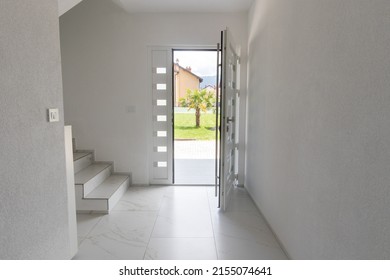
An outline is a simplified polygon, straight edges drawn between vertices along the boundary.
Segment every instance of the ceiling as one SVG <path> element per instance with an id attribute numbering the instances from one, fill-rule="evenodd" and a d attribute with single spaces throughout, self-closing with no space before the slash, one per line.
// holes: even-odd
<path id="1" fill-rule="evenodd" d="M 241 12 L 248 11 L 251 5 L 254 0 L 111 0 L 129 13 L 203 13 L 210 13 Z"/>

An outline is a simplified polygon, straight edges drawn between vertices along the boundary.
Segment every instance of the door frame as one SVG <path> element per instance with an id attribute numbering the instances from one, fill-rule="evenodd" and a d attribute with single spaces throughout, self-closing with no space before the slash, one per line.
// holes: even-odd
<path id="1" fill-rule="evenodd" d="M 176 184 L 175 181 L 175 146 L 174 142 L 175 138 L 174 123 L 175 125 L 174 114 L 174 99 L 175 95 L 174 78 L 174 60 L 173 62 L 174 56 L 174 52 L 177 51 L 213 51 L 217 53 L 218 56 L 218 47 L 216 44 L 214 47 L 208 46 L 210 47 L 190 47 L 190 46 L 183 48 L 182 46 L 178 48 L 172 48 L 172 162 L 172 169 L 173 185 Z M 191 186 L 214 186 L 214 184 L 213 183 L 207 184 L 193 184 L 181 183 L 178 185 Z"/>
<path id="2" fill-rule="evenodd" d="M 168 150 L 170 163 L 168 162 L 169 175 L 167 180 L 156 181 L 152 179 L 153 171 L 153 152 L 154 148 L 153 141 L 153 134 L 151 133 L 153 130 L 153 114 L 149 113 L 147 114 L 148 132 L 147 143 L 148 141 L 148 151 L 147 155 L 148 161 L 148 171 L 149 185 L 174 185 L 174 125 L 173 114 L 174 106 L 173 102 L 174 94 L 174 90 L 173 86 L 174 80 L 174 73 L 173 51 L 177 50 L 190 51 L 197 51 L 206 50 L 208 51 L 217 50 L 217 44 L 213 45 L 181 45 L 174 44 L 170 45 L 153 45 L 147 46 L 147 72 L 148 77 L 147 81 L 148 85 L 148 106 L 149 112 L 153 112 L 153 80 L 152 51 L 166 51 L 170 53 L 170 65 L 167 66 L 167 72 L 169 71 L 171 78 L 169 81 L 171 83 L 167 87 L 170 91 L 171 96 L 170 103 L 171 110 L 170 108 L 171 115 L 167 121 L 171 122 L 170 128 L 171 132 L 168 135 Z M 172 151 L 169 151 L 170 147 Z"/>

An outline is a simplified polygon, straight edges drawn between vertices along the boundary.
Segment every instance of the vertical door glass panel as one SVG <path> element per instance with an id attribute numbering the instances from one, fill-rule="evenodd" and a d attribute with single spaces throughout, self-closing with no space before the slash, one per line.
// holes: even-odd
<path id="1" fill-rule="evenodd" d="M 158 99 L 157 102 L 157 106 L 166 106 L 167 104 L 167 100 L 162 99 Z"/>
<path id="2" fill-rule="evenodd" d="M 156 84 L 156 89 L 159 90 L 166 90 L 167 89 L 167 85 L 162 83 L 158 83 L 160 84 Z"/>
<path id="3" fill-rule="evenodd" d="M 164 67 L 157 67 L 156 69 L 156 73 L 159 74 L 166 74 L 166 68 Z"/>
<path id="4" fill-rule="evenodd" d="M 157 150 L 159 153 L 166 152 L 167 152 L 167 147 L 165 146 L 159 146 L 158 145 Z"/>
<path id="5" fill-rule="evenodd" d="M 165 115 L 158 115 L 157 117 L 157 121 L 160 122 L 166 122 L 167 120 L 167 116 Z"/>
<path id="6" fill-rule="evenodd" d="M 167 167 L 167 162 L 165 161 L 159 161 L 161 162 L 157 162 L 157 167 L 161 167 L 159 168 L 163 167 Z"/>

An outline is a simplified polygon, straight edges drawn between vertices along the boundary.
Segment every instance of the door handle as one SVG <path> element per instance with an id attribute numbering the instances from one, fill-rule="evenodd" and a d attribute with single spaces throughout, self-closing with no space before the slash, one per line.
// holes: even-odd
<path id="1" fill-rule="evenodd" d="M 234 122 L 234 117 L 231 118 L 227 117 L 227 123 Z"/>

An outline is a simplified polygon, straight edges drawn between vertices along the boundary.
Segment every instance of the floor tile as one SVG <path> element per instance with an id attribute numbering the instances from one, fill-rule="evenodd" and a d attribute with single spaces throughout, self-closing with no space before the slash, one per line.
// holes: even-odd
<path id="1" fill-rule="evenodd" d="M 217 200 L 214 195 L 214 188 L 201 186 L 176 186 L 165 187 L 131 187 L 115 208 L 109 215 L 85 214 L 78 214 L 78 232 L 80 244 L 79 251 L 74 259 L 102 259 L 106 260 L 125 259 L 217 259 L 270 259 L 287 259 L 274 236 L 248 194 L 244 188 L 235 188 L 232 194 L 232 199 L 226 212 L 216 208 Z"/>
<path id="2" fill-rule="evenodd" d="M 212 214 L 212 220 L 214 233 L 216 237 L 224 237 L 237 238 L 257 243 L 262 246 L 278 247 L 279 245 L 273 234 L 262 217 L 259 213 L 247 212 L 240 211 L 234 212 L 227 212 L 219 211 Z"/>
<path id="3" fill-rule="evenodd" d="M 248 194 L 245 189 L 241 188 L 235 188 L 232 192 L 226 211 L 229 212 L 244 211 L 248 211 L 257 213 L 259 212 L 253 201 Z M 217 206 L 218 204 L 218 197 L 215 197 L 215 188 L 213 187 L 208 187 L 207 192 L 211 210 L 218 210 Z"/>
<path id="4" fill-rule="evenodd" d="M 200 237 L 213 237 L 213 233 L 206 188 L 202 187 L 175 187 L 167 192 L 162 204 L 153 232 L 152 237 L 185 237 L 189 238 Z"/>
<path id="5" fill-rule="evenodd" d="M 77 224 L 78 240 L 79 244 L 85 239 L 88 234 L 104 215 L 105 214 L 77 214 Z"/>
<path id="6" fill-rule="evenodd" d="M 169 216 L 158 216 L 152 235 L 152 237 L 185 237 L 189 238 L 202 237 L 213 237 L 212 225 L 210 217 L 208 213 L 203 214 L 199 214 L 193 213 L 189 215 L 184 212 L 180 212 L 176 213 L 173 213 Z"/>
<path id="7" fill-rule="evenodd" d="M 149 186 L 145 187 L 130 187 L 129 189 L 114 208 L 113 211 L 157 211 L 160 209 L 163 198 L 169 187 L 162 187 Z"/>
<path id="8" fill-rule="evenodd" d="M 218 258 L 222 260 L 272 260 L 287 259 L 286 255 L 282 251 L 279 246 L 270 246 L 262 245 L 252 241 L 244 239 L 231 237 L 215 237 L 216 243 Z"/>
<path id="9" fill-rule="evenodd" d="M 199 198 L 203 198 L 207 197 L 207 191 L 209 187 L 199 186 L 185 186 L 175 185 L 175 186 L 168 188 L 165 194 L 165 197 L 175 198 L 179 199 L 187 197 L 191 198 L 195 198 L 195 197 Z"/>
<path id="10" fill-rule="evenodd" d="M 159 216 L 164 216 L 169 217 L 175 215 L 182 215 L 184 211 L 187 215 L 202 214 L 209 214 L 209 202 L 205 190 L 201 189 L 195 192 L 189 189 L 187 195 L 179 192 L 170 193 L 168 192 L 164 198 L 159 212 Z"/>
<path id="11" fill-rule="evenodd" d="M 157 215 L 157 212 L 126 212 L 114 211 L 108 215 L 104 216 L 88 235 L 86 237 L 79 247 L 79 251 L 74 259 L 143 259 Z"/>
<path id="12" fill-rule="evenodd" d="M 150 242 L 145 255 L 145 259 L 154 260 L 213 260 L 217 259 L 215 244 L 214 238 L 151 238 Z"/>

